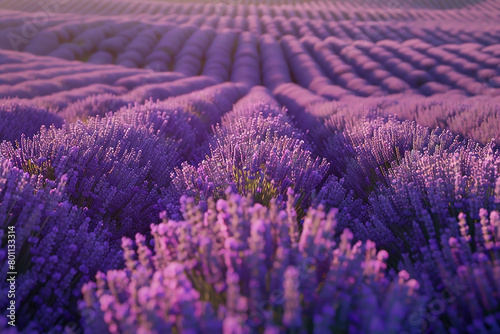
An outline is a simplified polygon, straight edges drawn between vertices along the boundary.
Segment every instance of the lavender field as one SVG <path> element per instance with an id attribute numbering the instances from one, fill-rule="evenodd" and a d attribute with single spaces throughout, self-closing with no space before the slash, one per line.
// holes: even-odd
<path id="1" fill-rule="evenodd" d="M 0 333 L 131 334 L 197 333 L 226 334 L 355 333 L 359 334 L 500 333 L 500 2 L 496 0 L 181 0 L 1 0 L 0 15 Z"/>

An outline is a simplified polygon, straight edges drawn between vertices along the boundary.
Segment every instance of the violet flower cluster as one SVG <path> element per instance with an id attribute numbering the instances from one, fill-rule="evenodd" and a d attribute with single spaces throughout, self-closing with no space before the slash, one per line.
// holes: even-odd
<path id="1" fill-rule="evenodd" d="M 58 128 L 62 127 L 63 123 L 63 118 L 52 111 L 45 108 L 12 99 L 0 100 L 0 142 L 5 141 L 13 142 L 20 139 L 23 134 L 28 137 L 33 136 L 43 126 L 49 127 L 49 126 L 53 125 Z"/>
<path id="2" fill-rule="evenodd" d="M 143 128 L 135 128 L 119 117 L 111 116 L 103 118 L 90 118 L 86 124 L 79 122 L 69 124 L 61 129 L 53 127 L 43 128 L 31 139 L 22 137 L 18 147 L 8 142 L 0 144 L 0 154 L 10 159 L 15 166 L 33 175 L 40 175 L 47 179 L 58 180 L 65 174 L 68 180 L 65 190 L 72 203 L 89 210 L 89 216 L 95 219 L 115 222 L 115 231 L 130 233 L 157 218 L 157 203 L 160 197 L 160 190 L 170 184 L 170 173 L 179 160 L 179 155 L 175 141 L 168 139 L 159 140 L 157 136 Z"/>
<path id="3" fill-rule="evenodd" d="M 398 275 L 387 269 L 388 254 L 385 250 L 377 251 L 374 242 L 354 242 L 352 233 L 346 228 L 336 239 L 336 209 L 326 213 L 322 207 L 309 210 L 304 222 L 304 228 L 299 237 L 297 215 L 293 207 L 295 195 L 289 187 L 286 208 L 279 211 L 275 198 L 270 202 L 270 209 L 228 190 L 225 199 L 209 199 L 207 211 L 196 205 L 193 198 L 182 197 L 184 221 L 169 221 L 163 212 L 163 223 L 151 226 L 151 233 L 154 239 L 154 250 L 149 249 L 146 236 L 137 234 L 134 240 L 123 238 L 122 243 L 126 268 L 97 274 L 95 283 L 91 282 L 83 287 L 84 300 L 80 303 L 80 310 L 88 315 L 84 320 L 86 331 L 103 333 L 180 332 L 203 333 L 239 333 L 253 331 L 276 333 L 287 331 L 326 333 L 332 331 L 347 331 L 355 333 L 377 332 L 396 333 L 405 330 L 411 333 L 419 332 L 409 321 L 410 315 L 424 305 L 426 298 L 418 294 L 419 283 L 403 270 Z"/>
<path id="4" fill-rule="evenodd" d="M 220 126 L 216 127 L 210 145 L 210 154 L 197 167 L 185 163 L 173 173 L 173 184 L 177 192 L 193 196 L 205 202 L 209 196 L 221 197 L 229 185 L 243 195 L 250 194 L 255 196 L 259 202 L 266 204 L 274 197 L 283 199 L 288 187 L 292 187 L 301 197 L 297 199 L 297 206 L 310 201 L 312 194 L 323 180 L 328 169 L 328 165 L 324 159 L 312 157 L 311 146 L 306 142 L 302 133 L 291 125 L 277 107 L 277 101 L 265 102 L 273 99 L 268 93 L 259 88 L 254 90 L 236 104 L 231 112 L 225 115 Z"/>
<path id="5" fill-rule="evenodd" d="M 17 323 L 23 332 L 42 332 L 59 333 L 64 331 L 65 324 L 78 323 L 76 303 L 81 294 L 80 290 L 83 283 L 93 278 L 99 268 L 115 268 L 120 265 L 121 250 L 113 245 L 111 231 L 104 223 L 90 220 L 87 210 L 72 204 L 66 192 L 69 180 L 66 174 L 56 181 L 47 180 L 41 175 L 31 175 L 16 167 L 8 160 L 0 157 L 0 236 L 1 240 L 0 255 L 1 262 L 0 275 L 3 283 L 13 276 L 7 273 L 14 271 L 9 268 L 7 240 L 8 231 L 15 229 L 15 287 L 15 296 L 17 316 Z M 8 296 L 9 285 L 2 284 L 0 290 L 3 296 Z M 9 298 L 1 298 L 0 304 L 3 310 L 8 308 Z M 0 325 L 2 333 L 12 326 Z"/>
<path id="6" fill-rule="evenodd" d="M 500 330 L 499 308 L 500 302 L 500 219 L 498 210 L 489 212 L 482 208 L 478 211 L 479 217 L 475 220 L 461 212 L 458 217 L 458 225 L 456 220 L 450 225 L 440 229 L 434 226 L 429 219 L 423 227 L 415 226 L 412 238 L 418 240 L 414 243 L 418 253 L 404 254 L 403 258 L 398 267 L 408 272 L 421 283 L 422 289 L 429 297 L 431 301 L 413 316 L 414 323 L 418 323 L 423 331 L 434 332 L 472 332 L 495 333 Z M 428 237 L 427 243 L 421 243 Z"/>

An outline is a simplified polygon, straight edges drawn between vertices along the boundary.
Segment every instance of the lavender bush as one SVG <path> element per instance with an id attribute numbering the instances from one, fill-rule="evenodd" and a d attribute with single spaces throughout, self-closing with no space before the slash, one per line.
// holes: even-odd
<path id="1" fill-rule="evenodd" d="M 70 122 L 75 122 L 79 120 L 86 122 L 88 118 L 97 116 L 104 117 L 109 112 L 114 112 L 123 107 L 134 102 L 131 100 L 127 100 L 111 94 L 103 94 L 101 95 L 94 95 L 70 104 L 60 114 L 64 119 Z"/>
<path id="2" fill-rule="evenodd" d="M 97 274 L 95 283 L 91 282 L 83 286 L 84 299 L 80 304 L 81 311 L 93 316 L 84 319 L 86 331 L 135 333 L 145 331 L 160 332 L 164 331 L 229 333 L 260 330 L 271 333 L 289 330 L 323 332 L 348 330 L 357 333 L 372 331 L 394 333 L 404 330 L 415 332 L 407 318 L 427 300 L 418 295 L 419 283 L 403 270 L 396 276 L 386 270 L 387 251 L 377 251 L 373 242 L 354 242 L 350 230 L 343 230 L 337 242 L 335 238 L 336 210 L 326 213 L 322 208 L 309 210 L 300 238 L 297 229 L 297 215 L 293 208 L 293 191 L 289 188 L 287 208 L 279 211 L 273 199 L 269 209 L 246 198 L 230 192 L 216 202 L 210 197 L 207 212 L 196 206 L 193 198 L 183 198 L 184 221 L 167 220 L 165 215 L 161 224 L 151 226 L 155 250 L 149 249 L 144 236 L 137 234 L 134 241 L 127 238 L 122 239 L 126 269 Z"/>
<path id="3" fill-rule="evenodd" d="M 0 141 L 9 141 L 13 142 L 20 139 L 23 134 L 28 137 L 34 136 L 42 126 L 49 126 L 53 125 L 58 128 L 62 127 L 63 123 L 63 119 L 53 111 L 27 103 L 19 102 L 13 99 L 0 100 Z"/>
<path id="4" fill-rule="evenodd" d="M 461 211 L 475 219 L 479 218 L 478 213 L 481 208 L 498 209 L 499 159 L 498 151 L 493 151 L 491 145 L 483 147 L 470 142 L 450 152 L 438 150 L 433 153 L 428 151 L 421 152 L 415 151 L 406 153 L 400 165 L 391 169 L 387 174 L 385 181 L 387 185 L 382 186 L 370 195 L 370 204 L 373 209 L 373 221 L 388 227 L 392 232 L 393 236 L 381 237 L 390 243 L 396 240 L 397 248 L 412 251 L 422 246 L 421 239 L 413 239 L 410 243 L 408 238 L 410 234 L 416 236 L 415 227 L 419 226 L 425 235 L 441 234 Z"/>
<path id="5" fill-rule="evenodd" d="M 210 155 L 196 167 L 184 163 L 181 169 L 177 168 L 175 174 L 173 183 L 177 191 L 195 197 L 199 200 L 205 200 L 210 196 L 220 197 L 230 184 L 242 194 L 254 194 L 260 203 L 268 203 L 273 196 L 280 198 L 286 193 L 286 189 L 291 186 L 301 197 L 298 201 L 308 201 L 316 187 L 322 182 L 328 167 L 327 163 L 323 159 L 311 157 L 310 146 L 305 142 L 301 133 L 283 119 L 278 110 L 273 111 L 279 116 L 265 118 L 261 110 L 271 109 L 270 105 L 256 102 L 248 105 L 244 98 L 234 106 L 235 116 L 230 113 L 226 115 L 221 126 L 217 126 L 210 146 Z M 247 112 L 250 116 L 242 116 L 243 112 L 238 110 L 248 106 L 253 109 Z M 260 94 L 257 90 L 254 94 Z"/>
<path id="6" fill-rule="evenodd" d="M 413 322 L 421 327 L 423 331 L 436 332 L 475 332 L 496 333 L 500 328 L 500 322 L 498 318 L 499 292 L 499 258 L 500 222 L 498 211 L 492 211 L 488 214 L 487 210 L 480 208 L 478 219 L 471 220 L 466 214 L 460 213 L 457 221 L 442 231 L 433 231 L 432 227 L 426 231 L 424 227 L 413 235 L 420 240 L 424 240 L 425 235 L 429 235 L 427 244 L 420 247 L 418 254 L 413 254 L 405 257 L 399 265 L 418 279 L 422 283 L 422 289 L 432 300 L 428 305 L 413 316 Z"/>
<path id="7" fill-rule="evenodd" d="M 56 181 L 47 180 L 41 175 L 31 175 L 13 166 L 7 159 L 0 158 L 0 229 L 1 241 L 0 256 L 2 263 L 0 275 L 4 283 L 9 278 L 15 277 L 17 314 L 17 324 L 22 332 L 48 332 L 55 333 L 63 331 L 64 324 L 77 321 L 74 302 L 81 296 L 80 290 L 83 283 L 95 275 L 98 268 L 113 268 L 119 265 L 120 249 L 113 245 L 110 230 L 101 222 L 91 221 L 86 210 L 71 204 L 65 190 L 68 185 L 68 178 L 64 175 Z M 8 231 L 15 231 L 15 270 L 9 267 L 8 255 L 9 245 Z M 1 307 L 5 311 L 9 305 L 6 298 L 2 298 Z M 9 289 L 9 285 L 2 285 L 1 292 L 5 297 Z M 7 274 L 16 271 L 17 275 Z"/>
<path id="8" fill-rule="evenodd" d="M 157 216 L 155 205 L 159 197 L 160 188 L 170 185 L 170 173 L 180 157 L 175 142 L 169 139 L 159 140 L 156 135 L 143 128 L 135 129 L 118 117 L 111 116 L 106 118 L 91 118 L 86 125 L 80 122 L 70 124 L 62 129 L 44 128 L 31 139 L 22 137 L 18 147 L 6 142 L 1 144 L 0 153 L 10 159 L 18 168 L 26 171 L 33 175 L 40 175 L 48 179 L 57 179 L 66 174 L 68 179 L 66 190 L 71 202 L 83 208 L 88 208 L 90 217 L 114 221 L 118 230 L 130 232 L 145 222 L 149 222 Z"/>

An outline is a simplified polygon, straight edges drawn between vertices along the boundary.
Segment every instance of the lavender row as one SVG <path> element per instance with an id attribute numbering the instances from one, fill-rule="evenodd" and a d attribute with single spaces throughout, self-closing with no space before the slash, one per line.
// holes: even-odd
<path id="1" fill-rule="evenodd" d="M 283 198 L 289 186 L 302 196 L 297 199 L 297 206 L 301 207 L 310 202 L 312 194 L 324 179 L 328 166 L 324 160 L 311 156 L 312 148 L 305 142 L 303 134 L 292 126 L 280 107 L 264 87 L 256 87 L 234 106 L 233 110 L 222 118 L 221 125 L 216 127 L 214 134 L 210 141 L 210 154 L 197 166 L 183 163 L 181 169 L 176 169 L 173 180 L 173 184 L 177 193 L 193 196 L 199 201 L 206 201 L 210 196 L 221 197 L 229 185 L 242 194 L 252 194 L 260 203 L 268 203 L 273 198 Z"/>
<path id="2" fill-rule="evenodd" d="M 25 53 L 2 51 L 0 56 L 3 62 L 1 70 L 3 74 L 0 85 L 0 97 L 5 98 L 18 98 L 32 104 L 62 109 L 71 103 L 92 95 L 101 94 L 122 95 L 130 93 L 134 101 L 145 100 L 155 97 L 152 89 L 159 86 L 176 86 L 181 88 L 162 95 L 163 99 L 174 95 L 178 95 L 190 92 L 197 87 L 205 87 L 216 83 L 208 78 L 204 79 L 191 78 L 172 85 L 167 84 L 185 78 L 181 73 L 156 73 L 150 70 L 120 68 L 113 65 L 94 65 L 62 60 L 56 58 L 35 56 Z"/>
<path id="3" fill-rule="evenodd" d="M 450 92 L 426 97 L 416 95 L 357 99 L 353 99 L 343 102 L 326 102 L 318 96 L 311 94 L 311 98 L 302 102 L 292 98 L 291 94 L 278 94 L 277 96 L 292 107 L 290 111 L 297 120 L 305 120 L 305 127 L 317 130 L 309 132 L 314 136 L 314 140 L 319 147 L 331 131 L 343 131 L 347 126 L 355 124 L 361 119 L 374 119 L 378 117 L 387 117 L 392 116 L 400 120 L 407 120 L 414 121 L 421 126 L 446 129 L 463 138 L 468 138 L 485 145 L 492 141 L 498 146 L 500 142 L 500 128 L 498 128 L 499 108 L 500 98 L 487 95 L 472 97 L 466 97 L 460 94 Z M 328 124 L 325 128 L 324 124 Z"/>

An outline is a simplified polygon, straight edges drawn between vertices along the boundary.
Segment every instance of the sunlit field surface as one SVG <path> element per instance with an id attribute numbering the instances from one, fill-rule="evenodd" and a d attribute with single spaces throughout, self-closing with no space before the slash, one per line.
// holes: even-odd
<path id="1" fill-rule="evenodd" d="M 500 2 L 495 0 L 225 0 L 221 1 L 57 0 L 1 0 L 0 15 L 0 333 L 133 334 L 195 333 L 224 334 L 357 333 L 361 334 L 500 333 Z"/>

